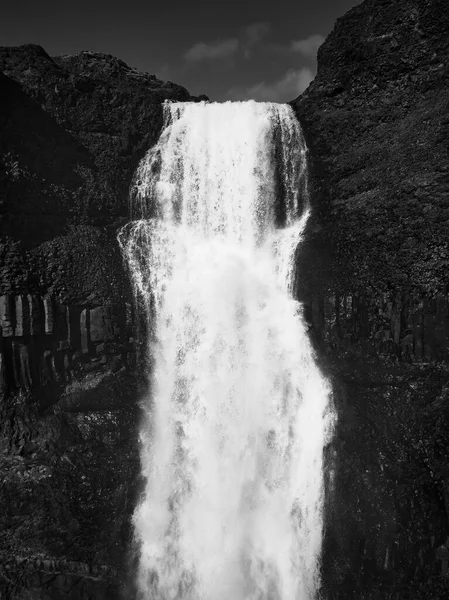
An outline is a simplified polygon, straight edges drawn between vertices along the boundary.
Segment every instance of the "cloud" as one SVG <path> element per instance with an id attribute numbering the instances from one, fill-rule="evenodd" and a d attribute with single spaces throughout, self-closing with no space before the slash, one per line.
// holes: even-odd
<path id="1" fill-rule="evenodd" d="M 271 29 L 270 23 L 266 22 L 257 22 L 250 25 L 245 28 L 245 34 L 246 40 L 244 46 L 244 52 L 246 57 L 248 58 L 251 52 L 252 48 L 258 44 L 269 32 Z"/>
<path id="2" fill-rule="evenodd" d="M 307 38 L 291 42 L 290 48 L 293 52 L 297 52 L 307 57 L 315 57 L 318 49 L 325 40 L 324 36 L 318 34 L 314 34 Z"/>
<path id="3" fill-rule="evenodd" d="M 211 61 L 228 58 L 235 55 L 241 49 L 244 53 L 245 57 L 249 57 L 253 48 L 267 35 L 271 28 L 269 22 L 256 22 L 246 27 L 238 38 L 230 38 L 222 40 L 216 40 L 208 43 L 200 42 L 195 44 L 184 53 L 184 58 L 189 62 Z"/>
<path id="4" fill-rule="evenodd" d="M 236 53 L 239 47 L 239 40 L 233 38 L 231 39 L 219 40 L 208 43 L 201 42 L 194 45 L 185 53 L 185 59 L 190 62 L 195 62 L 213 60 L 222 59 L 230 57 Z"/>
<path id="5" fill-rule="evenodd" d="M 228 91 L 227 96 L 230 100 L 247 100 L 251 99 L 261 101 L 286 102 L 295 98 L 305 90 L 314 78 L 312 70 L 307 67 L 303 67 L 297 70 L 291 69 L 285 73 L 283 77 L 273 83 L 261 82 L 247 88 L 233 88 Z"/>

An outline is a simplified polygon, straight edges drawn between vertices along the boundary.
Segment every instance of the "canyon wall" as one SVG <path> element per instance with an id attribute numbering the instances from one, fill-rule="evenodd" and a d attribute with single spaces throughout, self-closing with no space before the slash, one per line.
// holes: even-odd
<path id="1" fill-rule="evenodd" d="M 448 596 L 449 516 L 449 352 L 448 241 L 449 219 L 449 15 L 445 1 L 438 0 L 366 0 L 337 21 L 335 27 L 318 52 L 318 75 L 303 95 L 291 103 L 303 125 L 310 149 L 314 210 L 306 241 L 298 256 L 298 294 L 302 300 L 321 364 L 333 382 L 339 418 L 334 442 L 329 449 L 328 463 L 329 475 L 326 540 L 323 571 L 328 598 L 442 598 Z"/>
<path id="2" fill-rule="evenodd" d="M 51 57 L 39 46 L 29 45 L 16 48 L 0 48 L 0 502 L 0 596 L 7 598 L 116 598 L 126 586 L 131 544 L 130 518 L 139 488 L 137 430 L 139 413 L 137 405 L 145 378 L 136 376 L 145 335 L 139 338 L 130 282 L 116 240 L 117 229 L 128 220 L 128 192 L 135 168 L 146 150 L 156 142 L 162 125 L 163 100 L 197 101 L 182 87 L 139 72 L 114 57 L 86 52 L 73 56 Z"/>

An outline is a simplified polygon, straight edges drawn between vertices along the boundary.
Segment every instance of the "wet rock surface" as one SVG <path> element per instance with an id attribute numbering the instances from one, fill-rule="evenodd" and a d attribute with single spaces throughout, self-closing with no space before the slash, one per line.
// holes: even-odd
<path id="1" fill-rule="evenodd" d="M 339 19 L 318 53 L 318 75 L 305 93 L 291 103 L 305 130 L 311 154 L 312 197 L 315 209 L 305 242 L 298 256 L 298 293 L 305 305 L 306 315 L 321 364 L 333 383 L 338 419 L 334 441 L 328 451 L 328 491 L 323 579 L 327 598 L 444 598 L 449 595 L 447 561 L 449 499 L 448 454 L 449 309 L 447 249 L 449 180 L 447 154 L 449 135 L 449 34 L 449 12 L 441 0 L 366 0 Z"/>

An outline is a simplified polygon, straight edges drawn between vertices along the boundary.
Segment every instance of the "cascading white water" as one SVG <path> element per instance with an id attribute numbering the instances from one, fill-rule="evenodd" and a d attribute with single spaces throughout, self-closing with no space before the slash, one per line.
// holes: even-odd
<path id="1" fill-rule="evenodd" d="M 152 333 L 149 346 L 154 365 L 141 428 L 141 466 L 147 484 L 134 516 L 135 533 L 140 549 L 138 584 L 140 600 L 312 600 L 319 585 L 323 492 L 322 454 L 330 428 L 327 384 L 317 368 L 298 303 L 292 297 L 294 256 L 308 217 L 306 148 L 300 127 L 289 106 L 267 103 L 244 102 L 240 103 L 173 103 L 165 105 L 165 126 L 158 145 L 148 153 L 137 171 L 132 210 L 134 219 L 118 236 L 131 270 L 137 294 L 146 307 Z"/>

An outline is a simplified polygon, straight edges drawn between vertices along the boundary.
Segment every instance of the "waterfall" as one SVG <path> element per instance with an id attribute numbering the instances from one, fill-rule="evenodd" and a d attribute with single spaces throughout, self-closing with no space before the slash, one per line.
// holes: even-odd
<path id="1" fill-rule="evenodd" d="M 300 305 L 292 296 L 295 254 L 309 216 L 306 147 L 300 126 L 288 105 L 250 102 L 164 104 L 165 125 L 158 144 L 146 154 L 136 173 L 131 201 L 132 221 L 119 232 L 119 241 L 130 268 L 138 302 L 146 312 L 148 323 L 148 354 L 151 358 L 151 386 L 142 404 L 143 417 L 140 429 L 142 474 L 146 484 L 134 515 L 135 536 L 139 547 L 138 599 L 145 600 L 313 600 L 318 590 L 322 527 L 323 491 L 323 449 L 330 432 L 329 387 L 315 363 Z"/>

